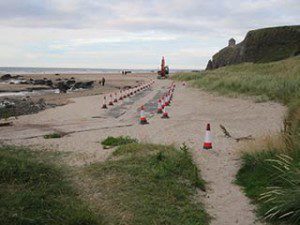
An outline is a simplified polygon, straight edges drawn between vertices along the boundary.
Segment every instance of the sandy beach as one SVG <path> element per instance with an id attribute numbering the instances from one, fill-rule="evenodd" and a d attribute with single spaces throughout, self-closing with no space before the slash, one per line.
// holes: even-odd
<path id="1" fill-rule="evenodd" d="M 185 142 L 191 149 L 194 161 L 201 172 L 203 177 L 208 183 L 208 192 L 200 192 L 198 197 L 203 200 L 210 215 L 214 217 L 211 224 L 216 225 L 228 225 L 237 224 L 246 225 L 261 224 L 256 219 L 253 207 L 237 185 L 233 184 L 235 177 L 240 165 L 239 152 L 235 150 L 240 147 L 240 143 L 225 137 L 219 127 L 220 123 L 224 125 L 235 135 L 240 136 L 252 135 L 256 139 L 279 131 L 282 126 L 281 122 L 286 109 L 279 104 L 270 102 L 262 103 L 256 103 L 251 100 L 229 98 L 215 95 L 184 86 L 178 82 L 174 95 L 174 99 L 168 110 L 170 118 L 163 121 L 156 113 L 157 100 L 172 82 L 168 80 L 155 80 L 154 85 L 149 89 L 143 91 L 112 106 L 105 110 L 101 108 L 103 95 L 94 93 L 86 96 L 76 96 L 71 98 L 71 103 L 63 106 L 45 110 L 35 114 L 22 116 L 15 120 L 13 126 L 0 129 L 0 141 L 5 144 L 12 144 L 29 146 L 35 149 L 42 149 L 56 151 L 69 152 L 64 161 L 73 166 L 80 166 L 89 163 L 107 160 L 113 149 L 103 149 L 99 142 L 108 136 L 128 135 L 136 138 L 143 142 L 180 145 Z M 207 122 L 211 123 L 213 138 L 213 150 L 207 151 L 201 150 Z M 149 123 L 148 125 L 139 125 L 139 108 L 142 104 L 146 106 L 146 113 Z M 62 139 L 44 139 L 43 136 L 53 132 L 60 132 L 66 134 Z M 140 79 L 150 80 L 151 76 L 137 75 L 126 79 L 133 84 Z M 116 86 L 125 83 L 119 76 L 112 76 L 108 79 L 108 83 L 114 80 Z"/>

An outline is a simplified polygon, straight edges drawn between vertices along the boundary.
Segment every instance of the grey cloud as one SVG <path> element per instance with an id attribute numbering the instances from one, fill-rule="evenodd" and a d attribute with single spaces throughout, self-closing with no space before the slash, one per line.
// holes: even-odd
<path id="1" fill-rule="evenodd" d="M 300 8 L 299 0 L 269 0 L 253 1 L 249 0 L 241 1 L 236 0 L 232 1 L 221 1 L 213 0 L 209 1 L 191 0 L 166 0 L 162 1 L 156 0 L 133 0 L 129 1 L 115 0 L 28 0 L 0 0 L 0 25 L 8 26 L 27 27 L 35 28 L 36 27 L 75 29 L 93 28 L 106 30 L 107 29 L 112 29 L 132 32 L 151 31 L 160 31 L 176 33 L 189 33 L 208 34 L 213 33 L 221 35 L 225 31 L 232 30 L 233 33 L 244 32 L 251 28 L 269 26 L 273 25 L 296 24 L 300 22 L 300 17 L 297 12 Z"/>

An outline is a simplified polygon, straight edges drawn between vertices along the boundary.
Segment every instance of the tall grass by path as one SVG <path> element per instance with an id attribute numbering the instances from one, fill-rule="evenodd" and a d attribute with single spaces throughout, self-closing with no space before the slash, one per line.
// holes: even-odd
<path id="1" fill-rule="evenodd" d="M 225 67 L 210 71 L 204 71 L 199 73 L 177 74 L 172 79 L 189 81 L 195 87 L 201 88 L 205 90 L 212 91 L 231 96 L 240 94 L 254 96 L 261 100 L 274 100 L 286 104 L 289 110 L 284 121 L 284 131 L 276 142 L 260 145 L 260 149 L 253 151 L 252 145 L 248 151 L 244 152 L 242 158 L 243 163 L 237 175 L 236 183 L 243 187 L 247 196 L 253 200 L 258 206 L 257 212 L 260 217 L 273 224 L 291 224 L 296 225 L 300 224 L 300 56 L 276 62 L 261 64 L 246 63 Z"/>
<path id="2" fill-rule="evenodd" d="M 197 73 L 181 73 L 175 74 L 172 78 L 176 80 L 191 82 L 192 86 L 206 90 L 220 92 L 218 93 L 227 95 L 238 94 L 243 94 L 257 96 L 264 100 L 275 100 L 287 104 L 293 99 L 300 98 L 300 58 L 299 56 L 276 62 L 261 64 L 245 63 L 221 68 L 209 71 L 204 71 Z"/>
<path id="3" fill-rule="evenodd" d="M 94 183 L 93 190 L 101 196 L 97 202 L 99 210 L 105 217 L 109 224 L 129 224 L 133 225 L 138 224 L 149 225 L 155 224 L 192 225 L 196 224 L 203 225 L 208 224 L 209 218 L 202 206 L 194 197 L 197 188 L 204 189 L 204 183 L 200 178 L 197 170 L 186 148 L 179 150 L 171 146 L 132 143 L 125 145 L 119 146 L 113 154 L 111 159 L 103 163 L 96 163 L 85 169 L 85 175 L 90 176 Z"/>
<path id="4" fill-rule="evenodd" d="M 105 224 L 100 216 L 93 213 L 89 208 L 86 203 L 79 199 L 78 195 L 65 173 L 66 168 L 58 166 L 52 163 L 56 158 L 53 154 L 42 152 L 34 152 L 27 149 L 6 146 L 8 147 L 0 147 L 0 225 L 39 225 L 43 224 L 54 225 L 100 225 Z"/>

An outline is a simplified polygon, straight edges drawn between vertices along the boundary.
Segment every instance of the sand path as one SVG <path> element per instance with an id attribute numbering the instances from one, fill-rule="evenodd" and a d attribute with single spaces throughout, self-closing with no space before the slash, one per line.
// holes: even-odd
<path id="1" fill-rule="evenodd" d="M 152 112 L 156 107 L 155 103 L 158 96 L 171 82 L 165 81 L 156 81 L 152 89 L 144 92 L 113 107 L 107 111 L 101 109 L 102 96 L 92 96 L 77 98 L 71 104 L 47 110 L 34 115 L 21 116 L 14 127 L 0 128 L 0 140 L 10 144 L 18 144 L 34 146 L 43 146 L 48 149 L 71 152 L 68 161 L 71 165 L 81 165 L 86 163 L 104 160 L 109 156 L 112 150 L 104 150 L 98 142 L 110 135 L 129 135 L 145 142 L 162 143 L 180 145 L 184 142 L 190 147 L 195 163 L 201 171 L 202 176 L 208 183 L 206 193 L 200 193 L 199 197 L 203 199 L 208 212 L 213 218 L 211 225 L 231 225 L 236 224 L 245 225 L 260 224 L 256 219 L 253 207 L 241 191 L 239 187 L 233 184 L 234 179 L 240 165 L 240 161 L 237 152 L 238 144 L 234 141 L 224 137 L 218 125 L 223 123 L 234 135 L 241 136 L 252 134 L 257 137 L 279 131 L 281 127 L 281 122 L 286 109 L 277 103 L 255 103 L 250 100 L 235 99 L 212 95 L 195 89 L 184 87 L 178 84 L 174 94 L 173 104 L 168 108 L 171 119 L 162 120 L 159 115 Z M 201 149 L 206 125 L 210 121 L 213 135 L 213 150 L 205 151 Z M 138 125 L 139 114 L 137 108 L 147 102 L 147 113 L 150 125 Z M 41 136 L 54 131 L 71 132 L 66 136 L 60 139 L 46 140 Z"/>

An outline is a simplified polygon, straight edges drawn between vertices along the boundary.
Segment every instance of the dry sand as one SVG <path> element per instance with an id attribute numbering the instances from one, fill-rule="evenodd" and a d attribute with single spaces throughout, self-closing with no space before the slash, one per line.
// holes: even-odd
<path id="1" fill-rule="evenodd" d="M 206 194 L 199 192 L 199 198 L 202 198 L 209 214 L 215 218 L 211 221 L 211 225 L 229 225 L 238 224 L 243 225 L 262 224 L 256 220 L 253 207 L 237 185 L 233 184 L 237 172 L 240 166 L 239 154 L 237 150 L 239 146 L 234 140 L 226 138 L 219 128 L 219 124 L 225 125 L 233 135 L 240 136 L 252 135 L 256 138 L 281 130 L 281 123 L 286 109 L 279 104 L 270 102 L 264 103 L 255 103 L 250 100 L 228 98 L 211 94 L 177 84 L 172 104 L 169 108 L 170 119 L 163 120 L 155 112 L 157 98 L 171 82 L 164 80 L 157 80 L 151 89 L 135 96 L 106 110 L 101 109 L 102 99 L 100 95 L 75 98 L 71 104 L 43 111 L 37 114 L 23 116 L 18 119 L 13 127 L 0 128 L 0 139 L 8 144 L 26 145 L 61 151 L 71 152 L 67 158 L 68 163 L 72 165 L 81 165 L 91 162 L 105 160 L 110 154 L 112 150 L 104 150 L 99 142 L 108 136 L 127 135 L 138 138 L 140 141 L 181 145 L 184 141 L 191 149 L 193 158 L 203 177 L 208 182 Z M 202 150 L 205 129 L 207 122 L 211 123 L 213 138 L 213 150 Z M 138 124 L 139 114 L 137 108 L 146 103 L 149 125 L 142 125 Z M 42 136 L 53 131 L 70 132 L 67 136 L 60 139 L 51 139 L 45 140 Z"/>

